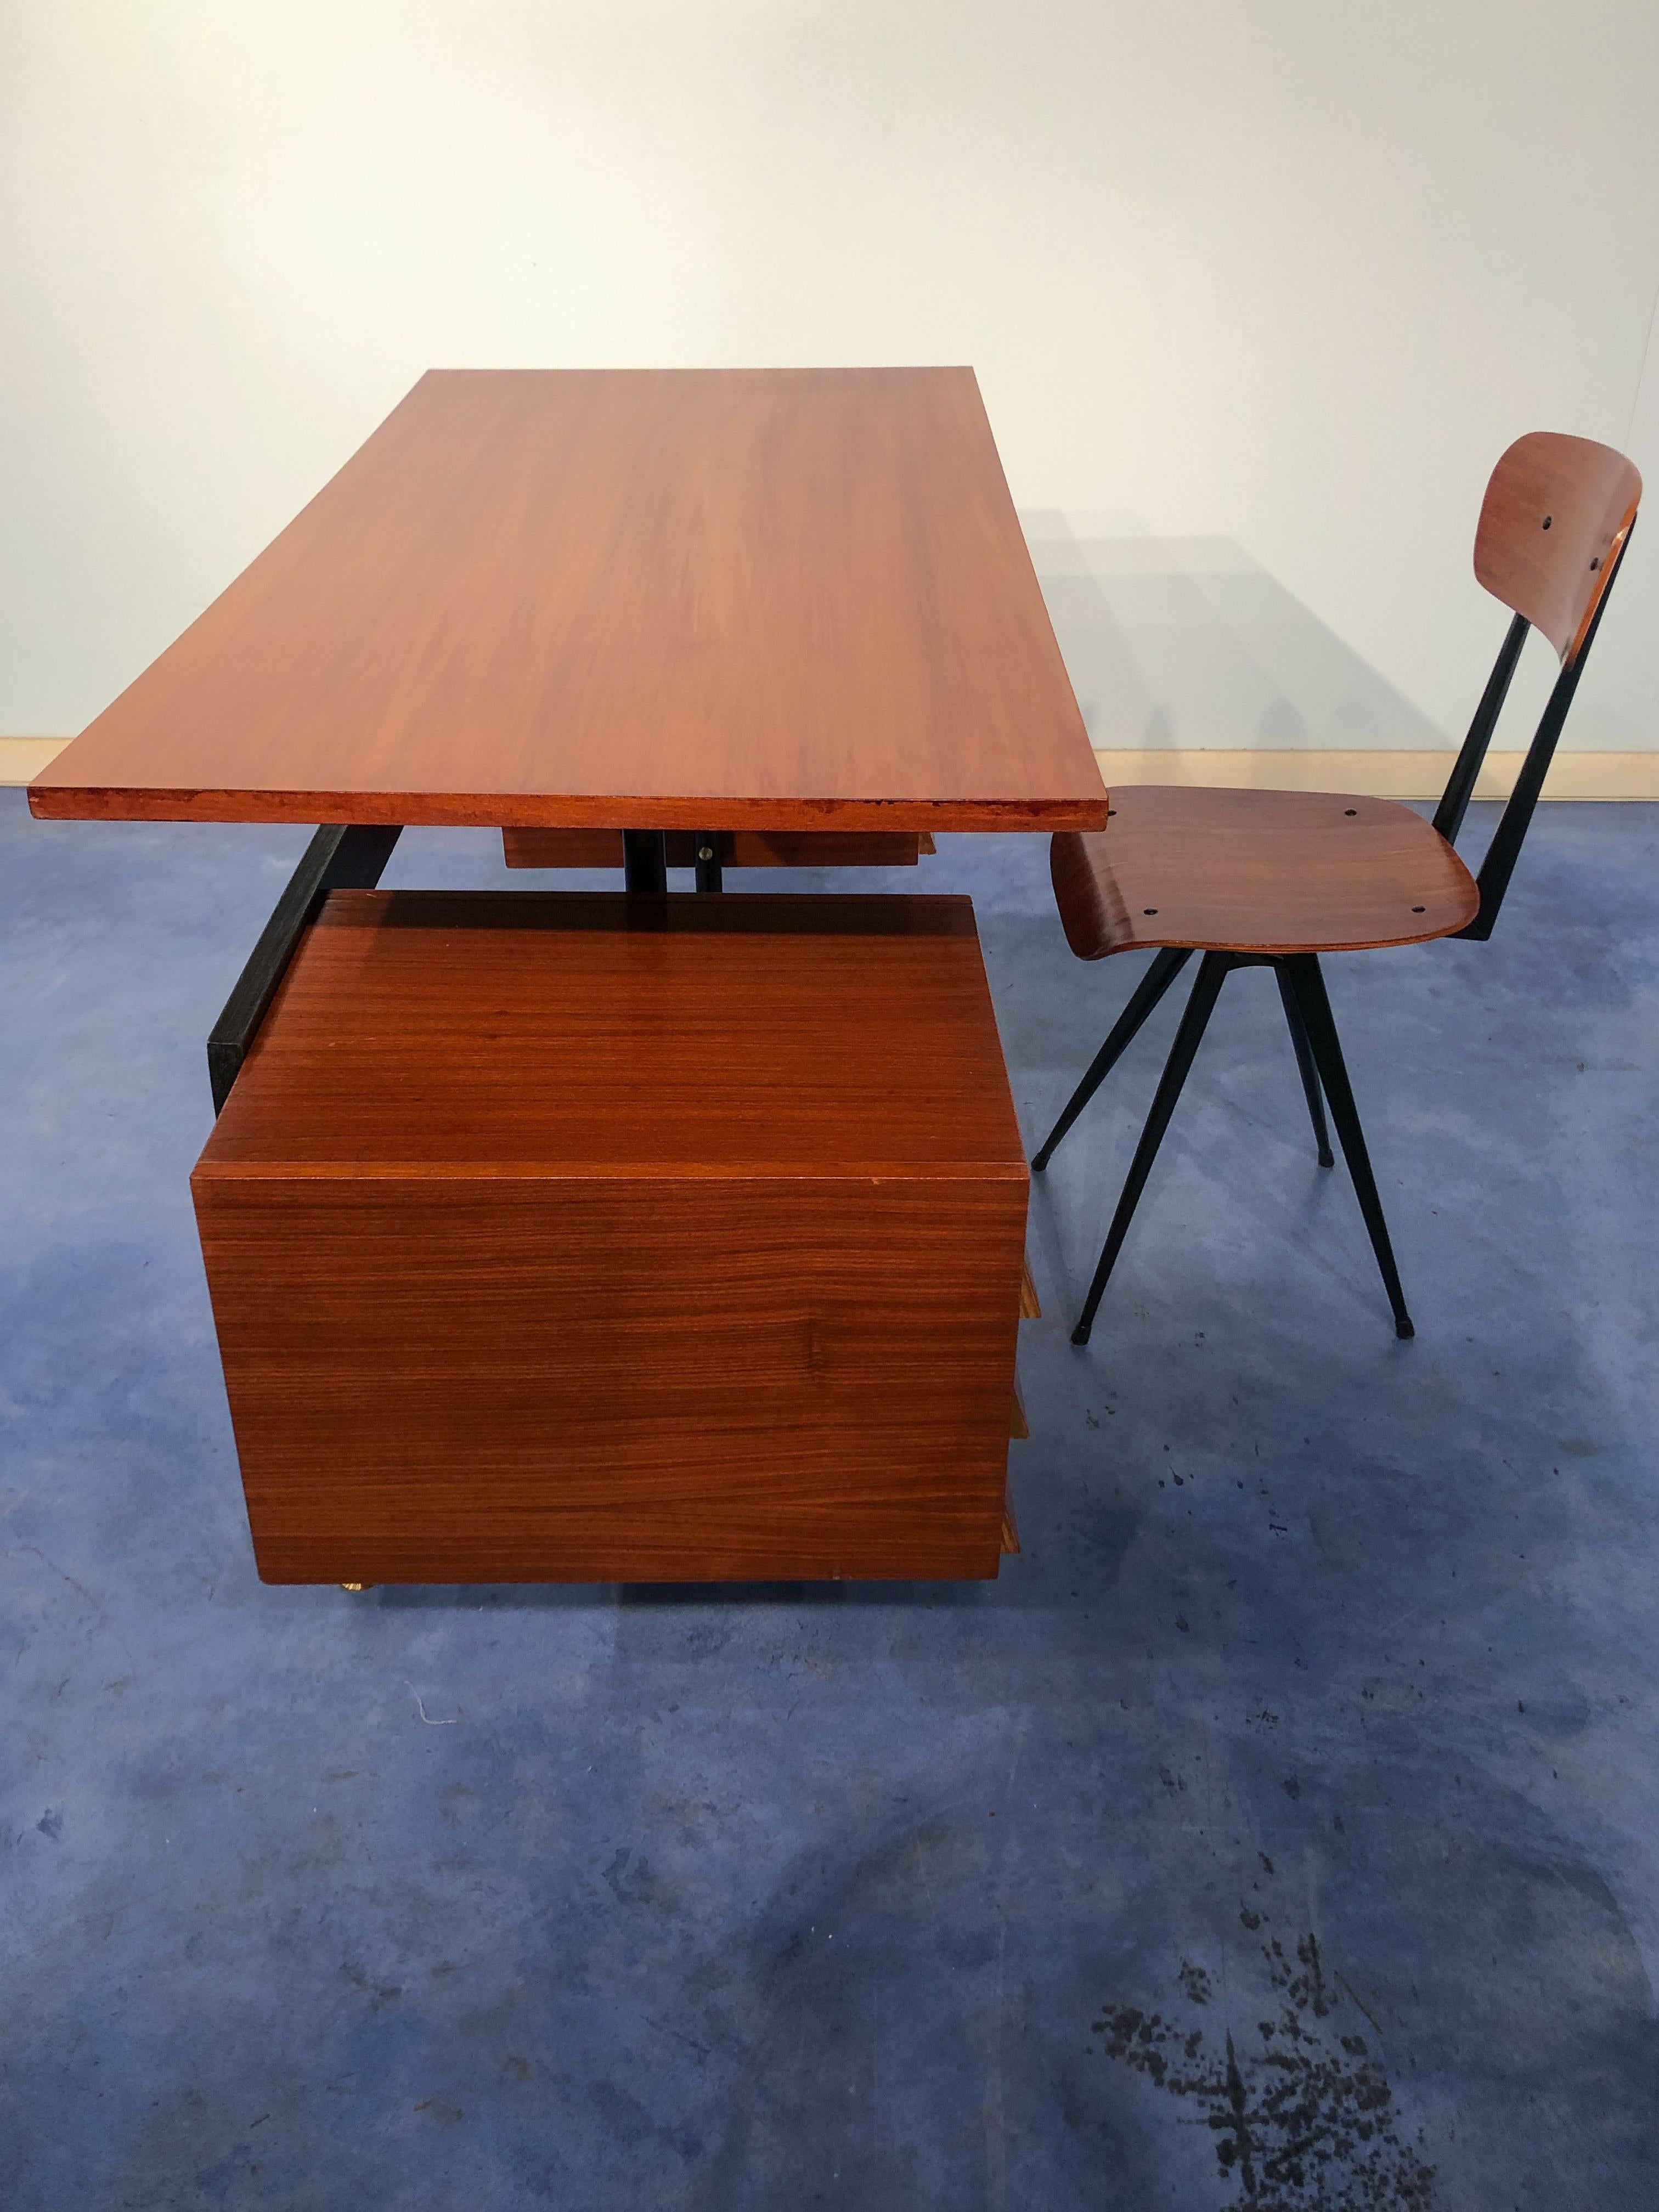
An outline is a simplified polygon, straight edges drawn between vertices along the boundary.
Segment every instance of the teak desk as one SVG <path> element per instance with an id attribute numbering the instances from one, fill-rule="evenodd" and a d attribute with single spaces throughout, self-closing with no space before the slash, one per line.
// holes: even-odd
<path id="1" fill-rule="evenodd" d="M 272 1580 L 673 1578 L 994 1573 L 1020 1271 L 1025 1172 L 966 902 L 892 899 L 667 896 L 665 834 L 845 833 L 1103 827 L 1107 800 L 1020 532 L 970 369 L 821 371 L 431 372 L 283 534 L 30 787 L 37 817 L 322 823 L 209 1042 L 217 1125 L 193 1179 L 261 1573 Z M 625 893 L 459 898 L 375 890 L 401 825 L 623 832 Z M 514 1051 L 570 1094 L 550 1118 L 490 1055 Z M 902 1072 L 907 1038 L 936 1065 Z"/>

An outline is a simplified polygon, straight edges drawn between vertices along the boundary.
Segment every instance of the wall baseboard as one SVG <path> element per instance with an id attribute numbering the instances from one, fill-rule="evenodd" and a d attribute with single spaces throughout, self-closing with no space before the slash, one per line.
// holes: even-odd
<path id="1" fill-rule="evenodd" d="M 1204 785 L 1235 787 L 1352 791 L 1385 798 L 1422 799 L 1438 798 L 1455 757 L 1453 750 L 1390 749 L 1096 749 L 1106 782 Z M 1584 801 L 1659 800 L 1659 750 L 1645 751 L 1561 752 L 1553 765 L 1544 795 L 1548 799 Z M 0 785 L 25 785 L 70 742 L 64 738 L 0 738 Z M 1524 755 L 1516 750 L 1492 752 L 1477 787 L 1477 799 L 1506 798 Z"/>
<path id="2" fill-rule="evenodd" d="M 1454 750 L 1361 749 L 1095 749 L 1107 785 L 1142 783 L 1359 793 L 1376 797 L 1422 800 L 1439 798 L 1455 757 Z M 1543 797 L 1555 800 L 1659 800 L 1659 751 L 1559 752 L 1551 769 Z M 1518 750 L 1491 752 L 1476 787 L 1476 799 L 1507 799 L 1525 755 Z"/>
<path id="3" fill-rule="evenodd" d="M 66 738 L 0 738 L 0 786 L 26 784 L 40 773 L 69 741 Z"/>

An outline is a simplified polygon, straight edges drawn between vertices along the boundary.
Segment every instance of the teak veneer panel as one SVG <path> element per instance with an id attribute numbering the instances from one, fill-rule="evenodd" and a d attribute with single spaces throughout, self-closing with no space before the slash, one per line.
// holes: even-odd
<path id="1" fill-rule="evenodd" d="M 304 936 L 203 1154 L 197 1177 L 262 1173 L 605 1174 L 901 1175 L 1027 1175 L 971 909 L 966 896 L 670 893 L 336 891 Z M 1022 1255 L 1015 1255 L 1012 1312 L 1017 1314 Z"/>
<path id="2" fill-rule="evenodd" d="M 287 530 L 29 787 L 37 816 L 704 829 L 1036 829 L 1099 825 L 1106 800 L 970 369 L 429 372 Z"/>
<path id="3" fill-rule="evenodd" d="M 267 1581 L 356 1582 L 989 1577 L 1000 1560 L 1028 1181 L 968 901 L 906 897 L 627 898 L 626 895 L 335 893 L 302 942 L 193 1176 L 194 1192 L 259 1570 Z"/>

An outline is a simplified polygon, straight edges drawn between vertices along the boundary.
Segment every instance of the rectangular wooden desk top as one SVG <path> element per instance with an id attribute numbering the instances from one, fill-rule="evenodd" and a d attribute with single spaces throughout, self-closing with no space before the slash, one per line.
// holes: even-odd
<path id="1" fill-rule="evenodd" d="M 1107 799 L 1020 531 L 971 368 L 854 370 L 429 372 L 287 530 L 30 787 L 31 811 L 41 817 L 705 829 L 1043 829 L 1104 826 Z"/>

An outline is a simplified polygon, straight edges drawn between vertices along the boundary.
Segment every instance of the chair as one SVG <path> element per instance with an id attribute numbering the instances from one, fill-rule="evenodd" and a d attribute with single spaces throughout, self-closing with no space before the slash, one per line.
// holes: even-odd
<path id="1" fill-rule="evenodd" d="M 1194 951 L 1204 955 L 1072 1340 L 1084 1344 L 1224 981 L 1235 968 L 1267 965 L 1274 969 L 1322 1167 L 1334 1164 L 1323 1110 L 1328 1101 L 1401 1339 L 1413 1334 L 1320 965 L 1321 954 L 1491 934 L 1636 517 L 1642 487 L 1637 469 L 1618 452 L 1585 439 L 1542 433 L 1520 438 L 1498 461 L 1483 501 L 1474 551 L 1476 578 L 1514 617 L 1431 823 L 1401 804 L 1346 794 L 1150 787 L 1115 789 L 1107 830 L 1053 836 L 1050 874 L 1070 949 L 1085 961 L 1132 950 L 1156 949 L 1156 956 L 1031 1164 L 1039 1172 Z M 1534 626 L 1555 648 L 1561 668 L 1477 878 L 1453 849 L 1528 630 Z"/>

